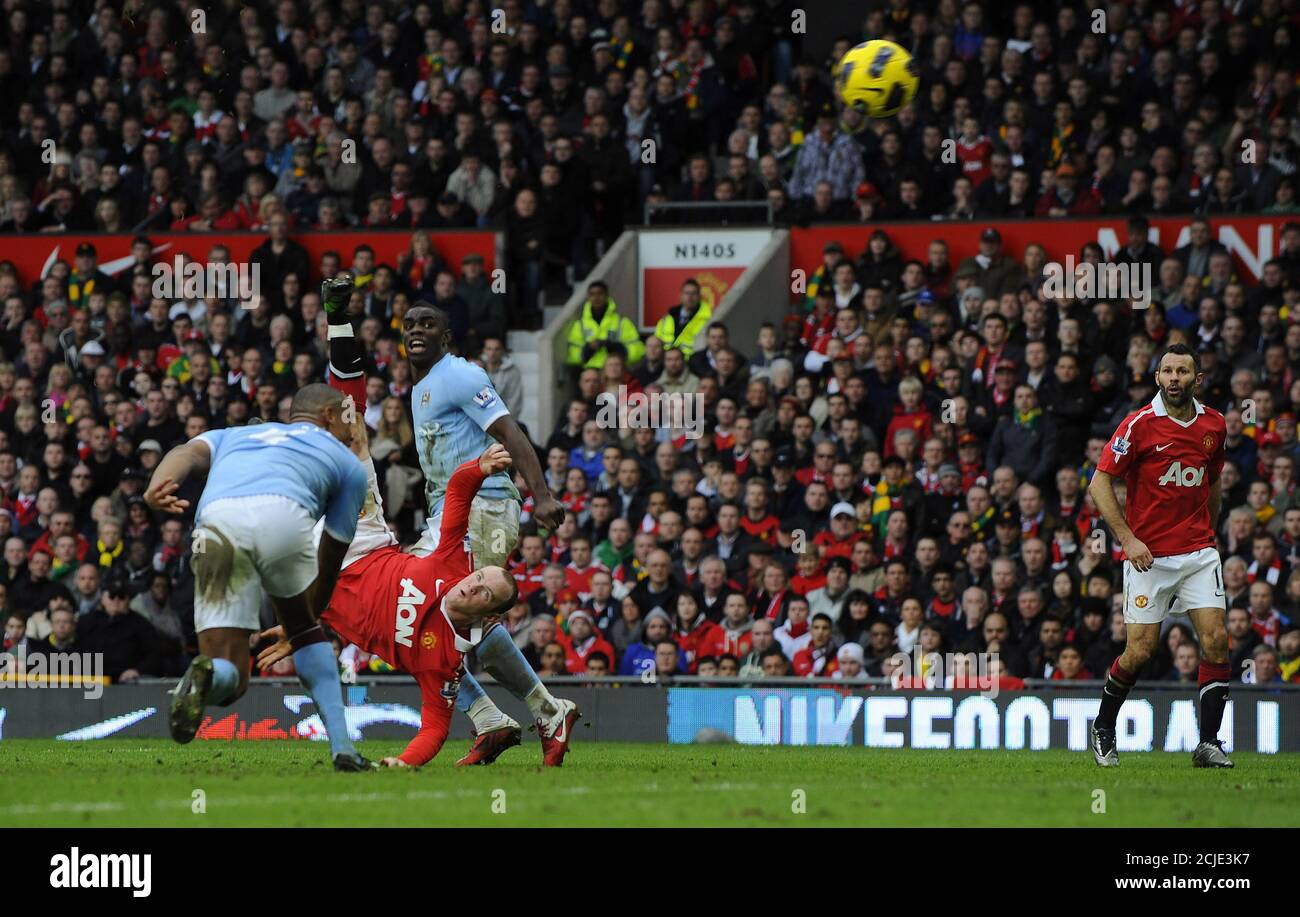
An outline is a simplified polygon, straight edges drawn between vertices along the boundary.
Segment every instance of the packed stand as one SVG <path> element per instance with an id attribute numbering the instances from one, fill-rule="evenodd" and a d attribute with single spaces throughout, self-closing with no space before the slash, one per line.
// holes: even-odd
<path id="1" fill-rule="evenodd" d="M 134 235 L 133 265 L 108 277 L 89 243 L 39 278 L 0 263 L 0 475 L 5 647 L 104 651 L 114 680 L 179 673 L 194 645 L 188 519 L 155 519 L 138 495 L 163 452 L 208 428 L 282 417 L 291 391 L 323 374 L 326 336 L 316 282 L 346 268 L 358 278 L 360 331 L 373 358 L 366 411 L 391 523 L 410 538 L 423 511 L 409 415 L 411 376 L 397 333 L 406 307 L 421 297 L 447 308 L 460 351 L 480 359 L 515 413 L 528 392 L 502 343 L 506 329 L 536 324 L 538 294 L 582 276 L 647 202 L 767 201 L 781 223 L 968 218 L 985 224 L 979 255 L 952 265 L 939 230 L 924 261 L 903 261 L 884 225 L 861 253 L 830 244 L 786 323 L 743 332 L 710 322 L 694 286 L 648 339 L 615 318 L 604 286 L 593 285 L 569 340 L 577 394 L 552 431 L 535 431 L 551 486 L 572 512 L 557 532 L 524 531 L 514 569 L 524 598 L 505 623 L 543 674 L 865 677 L 894 674 L 896 651 L 996 651 L 1006 679 L 1082 679 L 1102 674 L 1123 645 L 1117 555 L 1084 490 L 1101 446 L 1128 409 L 1151 399 L 1153 359 L 1174 340 L 1196 345 L 1208 377 L 1201 397 L 1229 417 L 1221 540 L 1235 670 L 1266 682 L 1300 673 L 1296 421 L 1300 411 L 1300 224 L 1289 224 L 1258 282 L 1242 275 L 1204 218 L 1173 252 L 1146 241 L 1146 215 L 1296 212 L 1295 23 L 1279 2 L 1158 4 L 1142 15 L 1115 3 L 1099 36 L 1084 8 L 895 0 L 867 10 L 862 35 L 838 41 L 824 60 L 807 57 L 788 2 L 501 3 L 501 32 L 484 2 L 295 4 L 206 10 L 206 30 L 192 30 L 186 6 L 57 3 L 9 6 L 0 51 L 0 233 L 110 231 Z M 1046 301 L 1041 292 L 1045 250 L 1005 251 L 995 223 L 1011 217 L 1131 214 L 1121 259 L 1154 265 L 1158 295 L 1143 313 L 1122 302 Z M 152 232 L 258 232 L 266 296 L 250 310 L 233 300 L 175 301 L 151 296 Z M 894 37 L 916 57 L 922 92 L 897 119 L 873 123 L 834 103 L 834 60 L 860 37 Z M 675 430 L 606 430 L 596 423 L 598 394 L 619 389 L 703 395 L 709 424 L 699 440 Z M 505 230 L 509 298 L 492 289 L 479 257 L 448 265 L 437 252 L 436 231 L 478 226 Z M 293 233 L 349 227 L 414 230 L 399 264 L 380 264 L 365 244 L 312 261 Z M 1197 656 L 1190 632 L 1174 624 L 1146 677 L 1195 682 Z M 679 220 L 733 219 L 707 207 L 678 212 Z M 230 259 L 215 241 L 208 262 Z"/>

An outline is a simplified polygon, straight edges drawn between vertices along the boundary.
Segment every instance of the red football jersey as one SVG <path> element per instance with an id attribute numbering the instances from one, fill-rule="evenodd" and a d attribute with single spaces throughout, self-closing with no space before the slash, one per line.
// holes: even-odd
<path id="1" fill-rule="evenodd" d="M 1103 450 L 1097 469 L 1125 480 L 1126 488 L 1125 518 L 1128 525 L 1155 557 L 1183 554 L 1215 546 L 1215 535 L 1211 527 L 1209 503 L 1210 487 L 1218 479 L 1224 463 L 1225 421 L 1221 413 L 1196 402 L 1196 416 L 1186 424 L 1169 416 L 1158 393 L 1150 404 L 1127 416 Z"/>
<path id="2" fill-rule="evenodd" d="M 443 597 L 473 570 L 473 560 L 465 541 L 470 505 L 484 479 L 476 458 L 463 464 L 452 474 L 445 497 L 439 547 L 425 558 L 403 553 L 394 545 L 365 554 L 342 571 L 322 621 L 346 640 L 416 678 L 422 693 L 422 723 L 419 731 L 400 757 L 405 763 L 419 767 L 438 753 L 446 737 L 462 671 L 463 656 L 457 634 L 441 608 Z"/>
<path id="3" fill-rule="evenodd" d="M 752 520 L 747 511 L 741 516 L 740 525 L 743 530 L 751 536 L 769 544 L 775 544 L 780 527 L 780 519 L 774 514 L 769 513 L 761 519 L 757 521 Z"/>
<path id="4" fill-rule="evenodd" d="M 544 561 L 529 568 L 523 560 L 512 562 L 509 566 L 509 571 L 517 582 L 520 599 L 528 599 L 533 593 L 542 588 L 542 575 L 547 565 Z"/>

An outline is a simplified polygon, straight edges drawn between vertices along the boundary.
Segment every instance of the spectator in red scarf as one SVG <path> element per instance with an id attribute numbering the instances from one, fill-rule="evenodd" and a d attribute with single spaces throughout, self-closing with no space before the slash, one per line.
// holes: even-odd
<path id="1" fill-rule="evenodd" d="M 753 646 L 752 632 L 754 623 L 749 606 L 744 596 L 739 593 L 733 593 L 727 597 L 723 610 L 723 619 L 720 625 L 724 636 L 726 652 L 738 658 L 748 655 Z"/>
<path id="2" fill-rule="evenodd" d="M 723 629 L 702 615 L 698 601 L 691 592 L 681 592 L 677 598 L 674 637 L 681 653 L 688 674 L 697 673 L 699 660 L 708 656 L 717 657 L 727 652 L 727 639 Z"/>
<path id="3" fill-rule="evenodd" d="M 820 613 L 813 617 L 809 630 L 810 640 L 806 646 L 794 654 L 792 661 L 794 675 L 808 677 L 829 676 L 839 668 L 836 656 L 836 648 L 832 639 L 833 623 L 828 615 Z"/>
<path id="4" fill-rule="evenodd" d="M 587 659 L 594 653 L 602 653 L 610 660 L 617 658 L 614 649 L 597 629 L 591 615 L 586 610 L 578 609 L 569 614 L 566 620 L 568 634 L 557 634 L 556 641 L 563 646 L 565 653 L 565 664 L 569 674 L 580 675 L 586 671 Z"/>

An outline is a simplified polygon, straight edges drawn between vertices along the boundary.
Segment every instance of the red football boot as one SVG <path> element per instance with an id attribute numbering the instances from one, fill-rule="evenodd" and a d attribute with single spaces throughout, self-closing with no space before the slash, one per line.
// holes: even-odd
<path id="1" fill-rule="evenodd" d="M 558 700 L 562 710 L 547 724 L 538 723 L 538 731 L 542 747 L 544 767 L 560 767 L 571 745 L 573 726 L 581 715 L 575 703 L 568 700 Z"/>
<path id="2" fill-rule="evenodd" d="M 469 752 L 456 762 L 456 766 L 490 765 L 506 750 L 521 743 L 521 727 L 517 724 L 505 726 L 477 735 Z"/>

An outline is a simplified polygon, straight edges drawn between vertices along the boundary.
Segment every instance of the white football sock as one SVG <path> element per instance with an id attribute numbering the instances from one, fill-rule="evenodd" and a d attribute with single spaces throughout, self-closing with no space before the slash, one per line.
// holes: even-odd
<path id="1" fill-rule="evenodd" d="M 467 712 L 474 724 L 476 731 L 480 734 L 494 730 L 513 723 L 487 696 L 482 696 L 473 702 Z"/>
<path id="2" fill-rule="evenodd" d="M 546 721 L 553 719 L 560 709 L 560 705 L 540 681 L 524 698 L 531 712 L 536 719 Z"/>

